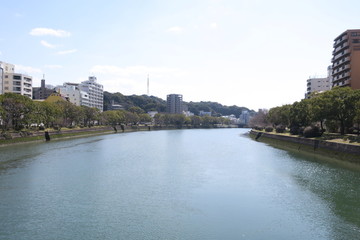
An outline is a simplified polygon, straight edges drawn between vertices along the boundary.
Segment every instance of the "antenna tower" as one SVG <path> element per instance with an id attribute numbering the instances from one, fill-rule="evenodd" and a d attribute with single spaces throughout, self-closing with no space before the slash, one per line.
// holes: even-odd
<path id="1" fill-rule="evenodd" d="M 148 74 L 147 81 L 147 94 L 149 97 L 149 76 Z"/>

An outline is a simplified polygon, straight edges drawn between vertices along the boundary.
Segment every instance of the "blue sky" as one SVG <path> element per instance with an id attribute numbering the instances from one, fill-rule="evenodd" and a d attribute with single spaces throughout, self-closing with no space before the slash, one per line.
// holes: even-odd
<path id="1" fill-rule="evenodd" d="M 122 93 L 126 95 L 147 93 L 146 83 L 148 74 L 150 78 L 150 94 L 165 99 L 167 94 L 174 93 L 183 94 L 184 101 L 214 101 L 227 105 L 245 106 L 255 110 L 259 108 L 269 108 L 301 100 L 306 90 L 306 81 L 309 76 L 325 76 L 327 66 L 331 64 L 331 57 L 333 39 L 346 30 L 360 28 L 359 17 L 360 1 L 306 0 L 299 1 L 283 0 L 268 1 L 262 0 L 142 0 L 128 0 L 108 1 L 104 0 L 22 1 L 15 0 L 1 2 L 2 22 L 0 36 L 0 61 L 16 64 L 16 71 L 29 74 L 34 77 L 34 86 L 39 86 L 43 73 L 47 84 L 60 85 L 64 82 L 79 82 L 85 80 L 91 75 L 96 76 L 99 83 L 103 84 L 105 91 Z"/>

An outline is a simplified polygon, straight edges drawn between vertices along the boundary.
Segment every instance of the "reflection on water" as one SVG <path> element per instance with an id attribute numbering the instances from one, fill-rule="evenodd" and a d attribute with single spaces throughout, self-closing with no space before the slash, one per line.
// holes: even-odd
<path id="1" fill-rule="evenodd" d="M 118 134 L 44 143 L 30 144 L 0 148 L 0 239 L 358 239 L 360 226 L 360 205 L 358 201 L 360 192 L 360 171 L 297 153 L 284 151 L 252 140 L 242 134 L 247 130 L 239 129 L 213 129 L 209 130 L 180 130 Z"/>

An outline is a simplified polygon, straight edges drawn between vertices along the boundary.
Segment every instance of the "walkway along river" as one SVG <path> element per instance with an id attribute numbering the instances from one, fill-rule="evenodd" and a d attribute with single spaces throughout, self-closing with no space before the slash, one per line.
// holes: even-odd
<path id="1" fill-rule="evenodd" d="M 170 130 L 104 135 L 85 138 L 11 146 L 0 148 L 0 239 L 157 239 L 172 240 L 205 239 L 360 239 L 360 171 L 353 165 L 341 165 L 293 152 L 284 151 L 253 140 L 245 134 L 247 129 L 202 129 L 198 130 Z"/>

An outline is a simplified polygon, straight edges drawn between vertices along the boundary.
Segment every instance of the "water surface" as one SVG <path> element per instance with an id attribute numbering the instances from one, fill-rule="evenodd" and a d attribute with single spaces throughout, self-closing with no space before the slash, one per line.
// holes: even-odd
<path id="1" fill-rule="evenodd" d="M 360 171 L 347 167 L 275 148 L 252 140 L 245 135 L 246 129 L 212 129 L 208 130 L 179 130 L 126 133 L 44 143 L 38 143 L 0 148 L 0 239 L 162 239 L 166 240 L 179 239 L 318 239 L 360 239 Z"/>

